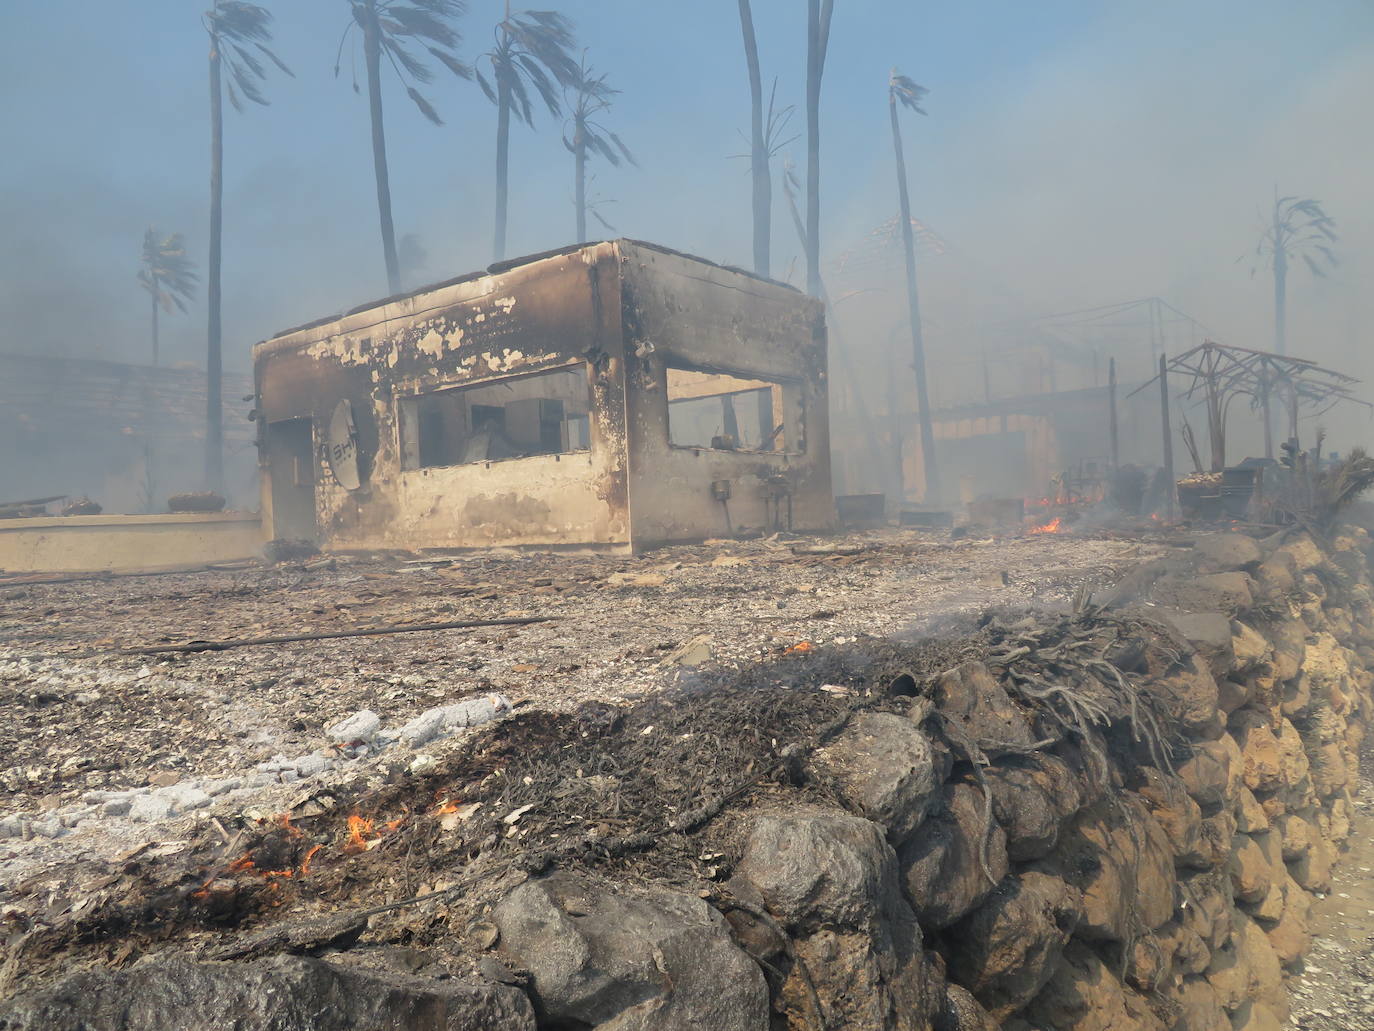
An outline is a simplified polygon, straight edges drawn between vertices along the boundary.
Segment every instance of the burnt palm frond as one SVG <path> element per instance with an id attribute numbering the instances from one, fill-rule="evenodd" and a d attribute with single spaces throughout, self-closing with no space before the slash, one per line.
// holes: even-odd
<path id="1" fill-rule="evenodd" d="M 1345 459 L 1334 465 L 1322 469 L 1314 477 L 1314 490 L 1318 516 L 1329 522 L 1342 510 L 1374 485 L 1374 459 L 1362 448 L 1353 448 Z"/>
<path id="2" fill-rule="evenodd" d="M 200 278 L 194 262 L 187 256 L 183 235 L 179 233 L 163 236 L 151 226 L 145 233 L 142 248 L 141 267 L 137 275 L 138 282 L 153 298 L 155 302 L 163 311 L 170 312 L 174 307 L 183 313 L 187 311 L 187 302 L 194 299 Z"/>
<path id="3" fill-rule="evenodd" d="M 890 75 L 889 84 L 889 95 L 893 102 L 898 103 L 919 114 L 924 115 L 928 113 L 920 106 L 929 91 L 907 76 L 899 74 L 894 67 Z"/>
<path id="4" fill-rule="evenodd" d="M 616 133 L 607 129 L 597 116 L 608 110 L 612 106 L 613 100 L 621 91 L 610 86 L 605 74 L 594 74 L 594 69 L 586 63 L 586 56 L 584 52 L 575 81 L 565 88 L 565 100 L 571 113 L 565 126 L 564 143 L 568 150 L 575 153 L 580 142 L 588 154 L 599 154 L 612 166 L 619 167 L 623 160 L 638 168 L 638 162 L 628 147 Z"/>
<path id="5" fill-rule="evenodd" d="M 354 27 L 366 33 L 369 28 L 375 30 L 379 47 L 404 87 L 408 96 L 425 118 L 437 126 L 443 122 L 436 108 L 417 87 L 432 84 L 434 73 L 425 56 L 437 61 L 456 77 L 467 80 L 472 78 L 472 68 L 456 53 L 463 40 L 455 22 L 466 12 L 466 0 L 409 0 L 408 4 L 394 0 L 348 0 L 352 17 L 341 37 L 334 70 L 335 76 L 339 75 L 344 47 Z"/>
<path id="6" fill-rule="evenodd" d="M 1254 256 L 1263 267 L 1286 266 L 1292 259 L 1301 258 L 1313 274 L 1324 278 L 1329 270 L 1341 264 L 1331 245 L 1339 240 L 1334 219 L 1327 215 L 1319 199 L 1290 196 L 1276 197 L 1271 211 L 1264 219 L 1264 226 L 1254 250 Z"/>
<path id="7" fill-rule="evenodd" d="M 528 126 L 533 122 L 533 91 L 544 104 L 552 117 L 561 113 L 559 87 L 572 88 L 578 82 L 579 65 L 572 55 L 575 42 L 571 21 L 556 11 L 522 11 L 502 20 L 495 28 L 495 45 L 478 59 L 489 65 L 490 79 L 479 69 L 476 74 L 479 85 L 490 101 L 499 105 L 503 96 L 511 98 L 513 114 Z"/>
<path id="8" fill-rule="evenodd" d="M 236 0 L 218 0 L 202 18 L 211 41 L 212 55 L 219 57 L 228 73 L 227 87 L 231 103 L 236 110 L 243 110 L 241 98 L 265 107 L 269 102 L 259 86 L 268 76 L 263 57 L 288 76 L 294 77 L 294 72 L 270 49 L 272 13 L 260 5 Z"/>

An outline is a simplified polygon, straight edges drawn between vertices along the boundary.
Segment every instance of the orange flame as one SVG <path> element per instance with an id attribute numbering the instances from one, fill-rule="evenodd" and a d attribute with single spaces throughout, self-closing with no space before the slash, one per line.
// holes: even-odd
<path id="1" fill-rule="evenodd" d="M 809 641 L 804 640 L 788 647 L 784 649 L 783 654 L 805 653 L 814 650 L 814 645 Z"/>
<path id="2" fill-rule="evenodd" d="M 370 846 L 369 841 L 376 840 L 372 821 L 353 814 L 348 817 L 349 838 L 342 849 L 345 854 L 354 854 L 369 850 Z M 368 835 L 373 835 L 369 840 Z"/>
<path id="3" fill-rule="evenodd" d="M 459 806 L 455 800 L 450 799 L 445 799 L 436 806 L 435 815 L 443 815 L 458 812 Z"/>
<path id="4" fill-rule="evenodd" d="M 1061 526 L 1062 520 L 1059 516 L 1047 523 L 1033 528 L 1029 532 L 1034 535 L 1045 534 L 1053 534 L 1061 532 Z"/>

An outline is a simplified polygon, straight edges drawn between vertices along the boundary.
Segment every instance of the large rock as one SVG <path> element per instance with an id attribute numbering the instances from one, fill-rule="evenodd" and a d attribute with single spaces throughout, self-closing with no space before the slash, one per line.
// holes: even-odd
<path id="1" fill-rule="evenodd" d="M 1265 929 L 1271 946 L 1284 969 L 1296 969 L 1310 947 L 1311 937 L 1308 921 L 1312 899 L 1291 877 L 1286 877 L 1282 891 L 1284 904 L 1282 916 L 1274 926 Z"/>
<path id="2" fill-rule="evenodd" d="M 1297 586 L 1296 571 L 1291 556 L 1284 554 L 1276 554 L 1264 560 L 1256 569 L 1254 574 L 1257 586 L 1275 600 L 1285 599 L 1294 592 Z"/>
<path id="3" fill-rule="evenodd" d="M 1263 901 L 1270 891 L 1273 869 L 1267 857 L 1253 837 L 1245 834 L 1236 834 L 1233 839 L 1228 872 L 1231 879 L 1234 897 L 1239 902 L 1255 904 Z"/>
<path id="4" fill-rule="evenodd" d="M 1006 836 L 996 821 L 987 827 L 989 817 L 982 792 L 966 783 L 947 784 L 942 791 L 943 805 L 897 853 L 905 892 L 923 929 L 936 930 L 949 926 L 977 906 L 1008 873 Z"/>
<path id="5" fill-rule="evenodd" d="M 1180 881 L 1180 891 L 1183 901 L 1181 908 L 1181 924 L 1197 933 L 1210 952 L 1221 948 L 1232 936 L 1234 910 L 1229 876 L 1223 868 L 1184 876 Z"/>
<path id="6" fill-rule="evenodd" d="M 1030 745 L 1035 741 L 1026 718 L 1001 685 L 982 663 L 970 661 L 960 665 L 942 675 L 936 682 L 932 695 L 936 708 L 957 731 L 982 747 L 999 744 L 1011 744 L 1023 747 Z"/>
<path id="7" fill-rule="evenodd" d="M 995 817 L 1005 832 L 1008 855 L 1013 861 L 1024 862 L 1040 858 L 1048 854 L 1058 842 L 1061 827 L 1077 812 L 1083 803 L 1082 794 L 1073 771 L 1058 757 L 1041 753 L 1036 755 L 1004 759 L 986 771 L 986 778 L 992 794 Z"/>
<path id="8" fill-rule="evenodd" d="M 1215 739 L 1222 729 L 1219 714 L 1219 694 L 1216 679 L 1204 660 L 1197 654 L 1188 654 L 1166 672 L 1151 678 L 1144 684 L 1144 690 L 1161 699 L 1164 708 L 1190 736 L 1202 739 Z"/>
<path id="9" fill-rule="evenodd" d="M 1165 834 L 1178 863 L 1191 866 L 1199 865 L 1203 858 L 1200 841 L 1202 820 L 1201 808 L 1187 793 L 1186 788 L 1180 779 L 1151 767 L 1142 767 L 1139 771 L 1140 783 L 1136 788 Z"/>
<path id="10" fill-rule="evenodd" d="M 792 1027 L 815 1022 L 812 983 L 830 1026 L 866 1031 L 924 1031 L 944 1003 L 940 972 L 925 958 L 921 929 L 898 887 L 897 860 L 880 827 L 868 820 L 816 805 L 759 813 L 734 876 L 741 888 L 753 894 L 792 934 L 794 951 L 810 976 L 810 984 L 800 967 L 792 968 L 776 994 L 773 1006 Z"/>
<path id="11" fill-rule="evenodd" d="M 1305 662 L 1307 630 L 1299 620 L 1289 618 L 1278 620 L 1268 628 L 1267 636 L 1274 653 L 1274 674 L 1279 681 L 1286 681 L 1297 675 Z"/>
<path id="12" fill-rule="evenodd" d="M 1256 793 L 1270 793 L 1282 787 L 1282 757 L 1277 739 L 1271 729 L 1269 716 L 1254 709 L 1242 709 L 1231 716 L 1230 731 L 1242 753 L 1244 784 Z"/>
<path id="13" fill-rule="evenodd" d="M 1049 982 L 1027 1009 L 1027 1017 L 1039 1026 L 1064 1031 L 1165 1031 L 1165 1025 L 1151 1009 L 1143 996 L 1126 986 L 1097 954 L 1080 943 L 1072 943 L 1065 952 L 1064 959 Z"/>
<path id="14" fill-rule="evenodd" d="M 500 952 L 514 967 L 530 972 L 530 990 L 544 1022 L 568 1026 L 592 1026 L 609 1031 L 687 1031 L 706 1027 L 745 1031 L 764 1031 L 768 1026 L 768 991 L 758 966 L 732 942 L 724 917 L 696 897 L 660 887 L 635 888 L 561 871 L 519 886 L 493 909 L 492 920 L 500 930 Z"/>
<path id="15" fill-rule="evenodd" d="M 1283 1022 L 1271 1008 L 1261 1003 L 1245 1002 L 1231 1016 L 1231 1031 L 1283 1031 Z"/>
<path id="16" fill-rule="evenodd" d="M 1232 634 L 1231 647 L 1233 655 L 1232 673 L 1243 677 L 1253 672 L 1263 664 L 1269 661 L 1272 651 L 1268 641 L 1257 631 L 1242 621 L 1232 620 L 1230 625 Z"/>
<path id="17" fill-rule="evenodd" d="M 935 754 L 928 739 L 912 721 L 888 712 L 865 711 L 857 714 L 836 738 L 811 756 L 811 771 L 832 781 L 845 802 L 884 827 L 895 846 L 908 839 L 921 823 L 936 797 L 945 771 L 938 769 Z"/>
<path id="18" fill-rule="evenodd" d="M 1029 871 L 1006 878 L 981 906 L 959 923 L 946 936 L 950 954 L 950 977 L 968 989 L 996 1020 L 1003 1021 L 1033 998 L 1052 976 L 1080 914 L 1081 895 L 1059 878 L 1043 872 Z"/>
<path id="19" fill-rule="evenodd" d="M 1277 548 L 1275 554 L 1289 557 L 1296 571 L 1304 573 L 1319 567 L 1324 561 L 1322 553 L 1307 532 L 1290 536 L 1283 545 Z"/>
<path id="20" fill-rule="evenodd" d="M 1235 663 L 1232 648 L 1231 619 L 1226 613 L 1212 611 L 1188 612 L 1176 610 L 1164 610 L 1161 614 L 1164 619 L 1201 657 L 1214 678 L 1223 678 Z"/>
<path id="21" fill-rule="evenodd" d="M 1167 576 L 1155 583 L 1151 589 L 1151 596 L 1158 604 L 1191 612 L 1220 612 L 1230 617 L 1249 609 L 1253 603 L 1249 577 L 1244 572 L 1226 572 L 1197 576 Z"/>
<path id="22" fill-rule="evenodd" d="M 1075 933 L 1088 941 L 1124 941 L 1143 930 L 1153 930 L 1164 924 L 1175 910 L 1175 880 L 1173 854 L 1164 831 L 1139 800 L 1128 795 L 1083 812 L 1061 843 L 1058 853 L 1066 879 L 1083 893 L 1083 917 Z"/>
<path id="23" fill-rule="evenodd" d="M 1232 571 L 1249 569 L 1258 565 L 1264 557 L 1259 544 L 1252 538 L 1241 534 L 1224 532 L 1197 535 L 1194 542 L 1195 552 L 1204 568 L 1216 571 Z"/>
<path id="24" fill-rule="evenodd" d="M 1259 1002 L 1286 1017 L 1288 1004 L 1279 960 L 1262 928 L 1244 913 L 1236 910 L 1233 914 L 1234 928 L 1231 941 L 1223 947 L 1214 951 L 1212 962 L 1206 976 L 1225 1008 L 1233 1012 L 1247 1002 Z"/>
<path id="25" fill-rule="evenodd" d="M 1205 979 L 1200 977 L 1185 977 L 1172 996 L 1178 1008 L 1178 1015 L 1170 1031 L 1232 1031 L 1232 1026 L 1226 1011 L 1222 1008 L 1215 991 Z"/>
<path id="26" fill-rule="evenodd" d="M 1243 759 L 1236 741 L 1228 734 L 1223 734 L 1218 740 L 1193 744 L 1191 756 L 1178 767 L 1178 774 L 1190 796 L 1201 806 L 1204 812 L 1211 812 L 1234 801 L 1243 782 Z"/>
<path id="27" fill-rule="evenodd" d="M 1314 834 L 1308 851 L 1295 860 L 1287 864 L 1293 879 L 1305 890 L 1316 893 L 1323 893 L 1331 891 L 1332 861 L 1332 854 L 1324 839 L 1318 834 Z"/>
<path id="28" fill-rule="evenodd" d="M 1195 862 L 1191 856 L 1182 858 L 1189 860 L 1184 864 L 1194 869 L 1222 868 L 1226 866 L 1230 858 L 1233 837 L 1237 829 L 1237 821 L 1234 811 L 1230 809 L 1222 809 L 1211 816 L 1203 819 L 1199 839 L 1199 850 L 1202 862 Z"/>
<path id="29" fill-rule="evenodd" d="M 535 1031 L 535 1013 L 522 991 L 503 985 L 430 980 L 347 968 L 321 960 L 294 956 L 276 956 L 244 963 L 201 963 L 182 956 L 164 955 L 148 959 L 124 971 L 95 970 L 74 974 L 53 986 L 0 1004 L 0 1026 L 9 1031 L 284 1031 L 371 1031 L 378 1028 L 412 1027 L 445 1031 Z"/>
<path id="30" fill-rule="evenodd" d="M 946 988 L 944 1004 L 934 1020 L 933 1031 L 999 1031 L 999 1024 L 967 990 L 956 984 L 948 984 Z"/>
<path id="31" fill-rule="evenodd" d="M 836 810 L 817 806 L 800 806 L 791 809 L 765 812 L 758 815 L 736 874 L 756 890 L 771 913 L 786 926 L 803 931 L 822 926 L 866 926 L 874 919 L 874 907 L 882 903 L 885 894 L 896 892 L 896 857 L 876 823 Z"/>

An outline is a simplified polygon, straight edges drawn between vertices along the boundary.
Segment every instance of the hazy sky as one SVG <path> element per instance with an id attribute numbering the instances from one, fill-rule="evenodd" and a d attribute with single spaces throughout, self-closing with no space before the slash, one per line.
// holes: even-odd
<path id="1" fill-rule="evenodd" d="M 1346 263 L 1327 285 L 1295 277 L 1292 338 L 1320 357 L 1374 373 L 1361 351 L 1374 263 L 1374 131 L 1374 6 L 1366 0 L 1232 0 L 922 4 L 889 0 L 837 0 L 823 104 L 825 249 L 832 256 L 896 210 L 884 88 L 893 65 L 930 88 L 929 117 L 906 119 L 914 211 L 974 260 L 989 288 L 1013 293 L 1039 313 L 1160 294 L 1237 343 L 1267 347 L 1269 296 L 1241 261 L 1259 231 L 1259 211 L 1275 188 L 1320 197 L 1340 224 Z M 208 145 L 204 0 L 68 0 L 26 5 L 10 0 L 0 10 L 1 220 L 0 349 L 146 360 L 148 303 L 134 280 L 144 227 L 183 232 L 202 265 L 206 246 Z M 271 108 L 226 113 L 226 361 L 244 369 L 252 343 L 277 330 L 385 293 L 364 97 L 351 91 L 351 51 L 335 81 L 334 50 L 349 17 L 347 0 L 275 0 L 277 49 L 297 78 L 270 77 Z M 640 159 L 641 169 L 599 169 L 595 186 L 619 232 L 744 265 L 750 260 L 749 191 L 739 130 L 748 127 L 747 86 L 734 1 L 564 0 L 592 62 L 625 91 L 608 117 Z M 423 282 L 465 272 L 490 261 L 495 113 L 476 86 L 441 75 L 429 92 L 447 124 L 429 126 L 390 77 L 385 93 L 397 233 L 417 233 L 430 255 Z M 556 121 L 541 116 L 534 131 L 513 132 L 510 253 L 534 252 L 572 240 L 571 165 Z M 801 102 L 805 62 L 803 0 L 754 0 L 766 78 L 777 76 L 782 101 Z M 187 317 L 169 317 L 163 348 L 173 361 L 198 361 L 204 338 L 203 302 Z M 503 0 L 472 0 L 462 25 L 466 58 L 489 46 Z M 775 273 L 783 274 L 796 249 L 779 190 L 775 221 Z"/>

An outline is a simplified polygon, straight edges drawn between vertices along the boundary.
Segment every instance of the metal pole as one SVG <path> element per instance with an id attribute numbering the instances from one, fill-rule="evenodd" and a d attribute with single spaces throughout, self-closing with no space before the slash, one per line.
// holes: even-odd
<path id="1" fill-rule="evenodd" d="M 1159 379 L 1161 387 L 1161 401 L 1164 471 L 1166 483 L 1166 503 L 1165 514 L 1166 522 L 1172 523 L 1174 519 L 1174 503 L 1175 485 L 1171 425 L 1169 409 L 1169 396 L 1167 376 L 1167 357 L 1161 353 L 1159 360 Z"/>
<path id="2" fill-rule="evenodd" d="M 1115 358 L 1111 356 L 1109 360 L 1108 379 L 1110 430 L 1111 466 L 1114 473 L 1119 467 L 1119 451 L 1116 366 Z"/>

